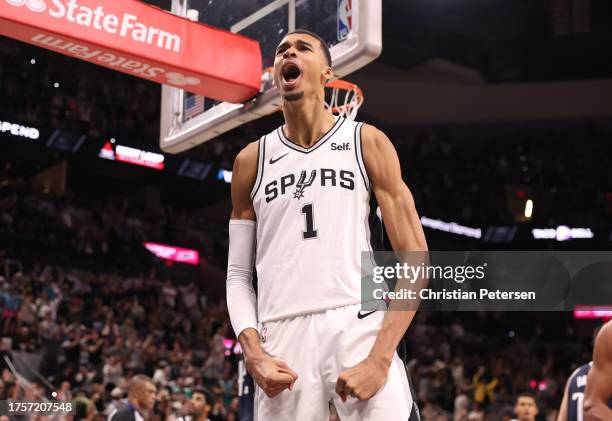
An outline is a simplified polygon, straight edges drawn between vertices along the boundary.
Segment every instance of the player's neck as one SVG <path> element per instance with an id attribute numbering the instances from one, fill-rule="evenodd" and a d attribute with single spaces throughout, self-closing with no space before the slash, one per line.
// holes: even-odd
<path id="1" fill-rule="evenodd" d="M 194 417 L 193 416 L 193 421 L 206 421 L 208 420 L 208 416 L 207 413 L 203 413 L 198 416 Z"/>
<path id="2" fill-rule="evenodd" d="M 309 148 L 321 138 L 324 134 L 330 130 L 335 121 L 334 116 L 325 109 L 323 101 L 308 101 L 304 99 L 297 102 L 286 102 L 283 107 L 283 112 L 285 120 L 285 124 L 283 130 L 286 137 L 293 142 L 305 148 Z"/>

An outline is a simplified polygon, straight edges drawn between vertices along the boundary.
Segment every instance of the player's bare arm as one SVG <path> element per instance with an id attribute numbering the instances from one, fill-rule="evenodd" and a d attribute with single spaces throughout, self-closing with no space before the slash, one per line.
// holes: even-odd
<path id="1" fill-rule="evenodd" d="M 394 251 L 427 251 L 427 245 L 411 192 L 402 179 L 399 159 L 391 142 L 384 133 L 372 126 L 364 125 L 362 132 L 362 144 L 365 167 L 382 214 L 385 227 Z M 336 391 L 344 401 L 349 394 L 361 400 L 366 400 L 373 396 L 384 384 L 395 350 L 414 317 L 415 311 L 388 311 L 374 345 L 368 357 L 357 365 L 344 371 L 338 378 Z"/>
<path id="2" fill-rule="evenodd" d="M 568 392 L 569 384 L 570 380 L 568 379 L 565 386 L 562 400 L 558 413 L 557 417 L 557 421 L 567 421 L 568 405 Z M 570 378 L 571 380 L 571 375 Z"/>
<path id="3" fill-rule="evenodd" d="M 256 221 L 255 212 L 250 197 L 250 190 L 254 184 L 257 173 L 257 159 L 258 149 L 257 142 L 252 142 L 242 149 L 235 159 L 233 167 L 231 190 L 232 208 L 231 219 Z"/>
<path id="4" fill-rule="evenodd" d="M 245 357 L 247 370 L 253 377 L 255 381 L 269 397 L 274 397 L 287 388 L 291 389 L 298 375 L 282 361 L 272 358 L 263 351 L 260 344 L 260 337 L 258 331 L 252 327 L 248 327 L 238 333 L 238 338 Z M 257 170 L 257 142 L 250 144 L 239 153 L 234 162 L 231 188 L 232 206 L 231 221 L 255 221 L 256 217 L 250 197 L 250 191 L 255 181 Z M 230 308 L 230 312 L 234 310 L 242 310 Z M 228 294 L 233 292 L 228 289 Z"/>
<path id="5" fill-rule="evenodd" d="M 612 322 L 608 322 L 601 330 L 596 339 L 593 355 L 593 363 L 588 375 L 587 383 L 585 392 L 584 409 L 584 419 L 587 421 L 597 421 L 612 420 L 612 410 L 609 406 L 609 403 L 612 398 Z"/>

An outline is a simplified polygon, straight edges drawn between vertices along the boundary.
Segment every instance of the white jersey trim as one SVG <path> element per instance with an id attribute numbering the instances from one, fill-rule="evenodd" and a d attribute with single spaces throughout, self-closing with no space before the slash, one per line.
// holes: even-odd
<path id="1" fill-rule="evenodd" d="M 257 173 L 255 182 L 251 191 L 250 198 L 252 202 L 261 184 L 263 177 L 265 158 L 265 141 L 267 136 L 263 136 L 258 142 L 258 160 Z"/>
<path id="2" fill-rule="evenodd" d="M 341 117 L 337 117 L 335 122 L 333 126 L 309 148 L 305 148 L 293 142 L 286 137 L 282 128 L 283 126 L 278 127 L 277 131 L 279 138 L 283 144 L 293 150 L 303 153 L 308 153 L 312 152 L 317 149 L 321 146 L 339 130 L 343 123 L 344 123 L 345 119 Z"/>
<path id="3" fill-rule="evenodd" d="M 361 139 L 361 131 L 364 123 L 358 123 L 355 128 L 355 134 L 354 138 L 355 144 L 355 151 L 356 157 L 358 164 L 359 169 L 365 185 L 366 189 L 369 190 L 369 180 L 365 166 L 363 158 L 362 144 Z"/>

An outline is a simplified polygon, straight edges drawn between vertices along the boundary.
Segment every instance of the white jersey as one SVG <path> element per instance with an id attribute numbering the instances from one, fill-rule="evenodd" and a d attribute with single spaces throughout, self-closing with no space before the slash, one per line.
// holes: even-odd
<path id="1" fill-rule="evenodd" d="M 369 220 L 370 214 L 370 189 L 361 151 L 361 124 L 338 116 L 332 128 L 309 148 L 302 147 L 287 139 L 281 127 L 260 139 L 257 176 L 251 194 L 257 221 L 256 267 L 258 279 L 258 320 L 264 322 L 361 303 L 361 252 L 371 250 Z"/>

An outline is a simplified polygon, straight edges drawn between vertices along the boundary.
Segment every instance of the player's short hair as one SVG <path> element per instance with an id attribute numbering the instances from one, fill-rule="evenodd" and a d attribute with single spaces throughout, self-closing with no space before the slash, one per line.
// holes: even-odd
<path id="1" fill-rule="evenodd" d="M 516 399 L 516 403 L 522 397 L 531 398 L 536 404 L 537 406 L 537 401 L 535 396 L 532 392 L 528 391 L 524 391 L 520 393 L 519 394 Z"/>
<path id="2" fill-rule="evenodd" d="M 213 393 L 209 390 L 201 386 L 197 386 L 193 389 L 192 396 L 196 394 L 201 394 L 205 396 L 206 402 L 208 404 L 212 406 L 214 405 L 215 401 L 215 397 Z"/>
<path id="3" fill-rule="evenodd" d="M 332 60 L 330 51 L 328 46 L 324 39 L 320 36 L 315 33 L 305 29 L 297 29 L 287 34 L 287 35 L 296 34 L 305 34 L 317 39 L 321 45 L 322 50 L 323 50 L 327 65 L 332 68 Z"/>

